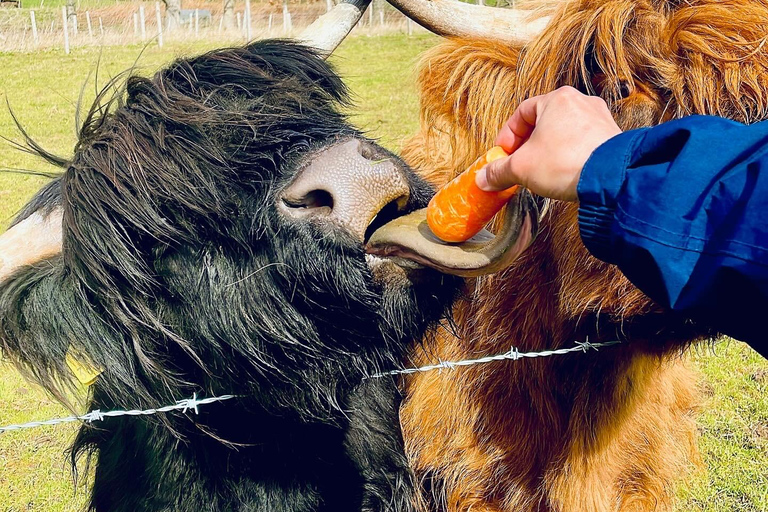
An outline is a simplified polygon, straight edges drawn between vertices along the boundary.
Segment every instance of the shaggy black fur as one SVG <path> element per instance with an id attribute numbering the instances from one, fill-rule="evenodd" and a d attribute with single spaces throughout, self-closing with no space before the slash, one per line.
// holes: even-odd
<path id="1" fill-rule="evenodd" d="M 63 176 L 44 189 L 19 217 L 60 204 L 64 207 L 64 254 L 17 273 L 0 288 L 0 347 L 34 378 L 56 393 L 71 377 L 64 362 L 68 349 L 84 354 L 105 370 L 91 390 L 90 409 L 143 408 L 167 404 L 192 395 L 240 394 L 238 399 L 199 408 L 200 414 L 111 419 L 81 428 L 73 447 L 73 460 L 84 453 L 96 457 L 91 509 L 98 511 L 298 511 L 408 510 L 413 490 L 398 427 L 398 396 L 392 380 L 363 380 L 364 375 L 401 364 L 407 346 L 445 313 L 458 281 L 428 271 L 415 286 L 373 278 L 360 241 L 338 227 L 286 218 L 275 206 L 281 191 L 316 151 L 348 138 L 363 138 L 338 111 L 347 98 L 344 86 L 328 66 L 308 49 L 288 42 L 268 41 L 179 61 L 149 79 L 134 77 L 127 82 L 127 96 L 109 113 L 94 107 Z M 412 186 L 408 211 L 425 206 L 433 190 L 401 164 Z"/>

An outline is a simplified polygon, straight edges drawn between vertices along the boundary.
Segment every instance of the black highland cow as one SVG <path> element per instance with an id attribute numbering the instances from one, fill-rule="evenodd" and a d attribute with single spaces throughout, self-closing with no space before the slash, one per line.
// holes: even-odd
<path id="1" fill-rule="evenodd" d="M 380 259 L 365 254 L 364 243 L 376 226 L 425 206 L 433 191 L 393 155 L 366 139 L 338 112 L 346 97 L 342 82 L 311 49 L 287 42 L 264 41 L 176 62 L 150 79 L 129 78 L 126 96 L 109 113 L 94 107 L 63 175 L 41 191 L 16 220 L 16 225 L 61 226 L 60 237 L 34 234 L 23 243 L 51 245 L 44 258 L 14 266 L 0 261 L 0 348 L 32 378 L 57 394 L 73 378 L 65 361 L 68 354 L 104 370 L 90 389 L 89 409 L 144 408 L 167 404 L 184 397 L 235 394 L 240 398 L 199 408 L 199 415 L 174 413 L 149 417 L 111 418 L 81 427 L 72 450 L 73 460 L 86 454 L 96 466 L 90 508 L 98 512 L 309 511 L 408 510 L 414 493 L 398 425 L 398 395 L 392 379 L 363 380 L 366 375 L 402 364 L 407 344 L 418 339 L 444 314 L 459 280 L 397 259 Z"/>

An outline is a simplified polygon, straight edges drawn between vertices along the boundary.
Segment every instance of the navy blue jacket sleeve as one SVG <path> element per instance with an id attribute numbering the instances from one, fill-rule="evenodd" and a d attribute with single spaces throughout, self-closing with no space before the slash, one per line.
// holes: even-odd
<path id="1" fill-rule="evenodd" d="M 768 315 L 768 121 L 748 126 L 715 117 L 693 116 L 649 128 L 626 132 L 608 141 L 594 152 L 584 167 L 578 187 L 580 232 L 583 242 L 594 256 L 618 266 L 631 282 L 657 302 L 733 337 L 747 342 L 768 357 L 768 335 L 762 315 Z"/>

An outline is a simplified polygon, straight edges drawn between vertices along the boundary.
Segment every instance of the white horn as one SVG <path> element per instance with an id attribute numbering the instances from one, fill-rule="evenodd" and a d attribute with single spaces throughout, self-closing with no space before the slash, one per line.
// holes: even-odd
<path id="1" fill-rule="evenodd" d="M 36 212 L 12 227 L 0 236 L 0 283 L 19 268 L 36 263 L 44 259 L 60 254 L 62 249 L 62 210 L 59 206 L 46 215 Z"/>
<path id="2" fill-rule="evenodd" d="M 388 0 L 388 2 L 404 14 L 430 31 L 441 36 L 477 39 L 489 39 L 509 44 L 525 44 L 543 31 L 549 21 L 548 17 L 535 17 L 534 11 L 490 7 L 465 3 L 454 0 Z"/>
<path id="3" fill-rule="evenodd" d="M 343 0 L 322 16 L 321 16 L 302 32 L 297 38 L 305 44 L 317 49 L 326 57 L 330 55 L 356 25 L 369 5 L 371 0 Z"/>

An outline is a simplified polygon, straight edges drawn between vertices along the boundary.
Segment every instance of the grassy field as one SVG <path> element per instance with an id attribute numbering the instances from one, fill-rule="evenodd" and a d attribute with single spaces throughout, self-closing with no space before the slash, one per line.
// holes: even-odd
<path id="1" fill-rule="evenodd" d="M 679 511 L 768 511 L 768 363 L 741 343 L 719 343 L 714 350 L 702 349 L 692 354 L 692 362 L 701 374 L 703 405 L 699 420 L 704 465 L 678 486 Z M 148 73 L 177 56 L 193 54 L 208 49 L 204 42 L 192 46 L 143 47 L 78 48 L 66 59 L 59 50 L 29 54 L 0 54 L 0 102 L 7 101 L 31 135 L 52 151 L 68 156 L 75 141 L 75 107 L 82 88 L 87 101 L 94 93 L 93 82 L 83 89 L 86 77 L 95 70 L 98 61 L 100 81 L 127 68 L 137 60 L 143 73 Z M 416 130 L 418 117 L 412 65 L 420 52 L 437 42 L 435 37 L 357 37 L 347 41 L 332 59 L 353 90 L 356 106 L 352 120 L 391 149 L 397 150 L 403 139 Z M 81 510 L 86 490 L 74 489 L 64 454 L 75 429 L 70 425 L 0 434 L 0 512 L 42 511 L 57 512 Z M 0 363 L 0 425 L 52 418 L 67 413 L 33 385 L 24 382 L 13 369 Z M 46 180 L 42 178 L 0 172 L 0 231 L 31 194 Z M 43 164 L 7 146 L 1 146 L 0 169 L 52 170 Z M 15 137 L 15 129 L 5 107 L 0 108 L 0 136 Z"/>

